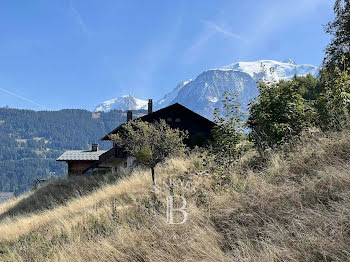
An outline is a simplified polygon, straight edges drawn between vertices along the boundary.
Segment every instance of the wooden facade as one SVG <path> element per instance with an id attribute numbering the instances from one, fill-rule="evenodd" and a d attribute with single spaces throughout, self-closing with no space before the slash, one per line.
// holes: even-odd
<path id="1" fill-rule="evenodd" d="M 189 139 L 185 141 L 187 145 L 191 147 L 198 146 L 202 146 L 207 140 L 211 138 L 211 131 L 215 124 L 211 121 L 205 118 L 185 107 L 177 103 L 154 112 L 152 112 L 152 100 L 149 100 L 148 107 L 148 114 L 136 119 L 152 123 L 161 119 L 165 120 L 170 127 L 175 129 L 186 130 L 189 134 Z M 137 164 L 134 158 L 127 156 L 123 148 L 119 148 L 114 145 L 114 147 L 107 151 L 99 151 L 95 148 L 90 151 L 67 151 L 56 161 L 66 161 L 68 164 L 68 175 L 80 175 L 92 170 L 101 169 L 108 169 L 113 172 L 119 172 L 123 168 L 132 168 Z M 101 139 L 102 140 L 110 140 L 109 135 L 118 133 L 121 130 L 123 123 Z M 127 113 L 127 121 L 132 121 L 132 112 L 130 109 Z"/>
<path id="2" fill-rule="evenodd" d="M 82 175 L 86 169 L 87 169 L 93 165 L 96 161 L 67 161 L 68 167 L 68 176 L 73 176 Z"/>
<path id="3" fill-rule="evenodd" d="M 211 131 L 215 124 L 211 121 L 205 118 L 180 104 L 176 103 L 175 104 L 138 118 L 139 120 L 144 121 L 151 122 L 158 121 L 163 118 L 171 128 L 177 128 L 181 130 L 187 130 L 189 133 L 189 140 L 185 142 L 192 147 L 196 145 L 201 146 L 211 137 Z M 110 140 L 109 135 L 118 133 L 122 125 L 121 125 L 108 134 L 101 139 L 104 140 Z"/>

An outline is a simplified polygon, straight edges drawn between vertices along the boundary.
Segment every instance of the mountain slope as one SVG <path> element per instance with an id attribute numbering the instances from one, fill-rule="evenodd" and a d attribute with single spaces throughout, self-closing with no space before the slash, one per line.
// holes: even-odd
<path id="1" fill-rule="evenodd" d="M 170 102 L 169 95 L 166 96 L 156 104 L 163 107 L 177 102 L 210 119 L 213 117 L 213 110 L 221 105 L 222 98 L 225 91 L 233 93 L 237 92 L 239 96 L 239 100 L 243 107 L 246 108 L 250 100 L 255 98 L 258 94 L 257 81 L 264 79 L 272 81 L 286 80 L 290 79 L 295 75 L 301 76 L 309 74 L 316 75 L 318 68 L 312 65 L 297 65 L 294 61 L 290 60 L 287 62 L 281 62 L 270 60 L 261 60 L 253 62 L 239 62 L 217 69 L 207 70 L 191 81 L 181 83 L 175 88 L 173 93 L 170 93 L 173 98 Z"/>
<path id="2" fill-rule="evenodd" d="M 247 73 L 255 80 L 257 81 L 263 78 L 269 80 L 275 80 L 275 81 L 291 79 L 294 75 L 303 76 L 309 74 L 316 76 L 318 72 L 318 68 L 312 65 L 304 64 L 298 65 L 292 60 L 288 60 L 288 62 L 280 62 L 272 60 L 261 60 L 253 62 L 239 62 L 229 65 L 223 67 L 222 69 L 231 69 Z"/>
<path id="3" fill-rule="evenodd" d="M 264 79 L 272 81 L 286 80 L 291 79 L 294 75 L 301 76 L 309 74 L 316 76 L 318 72 L 318 68 L 312 65 L 304 64 L 298 65 L 293 60 L 289 60 L 281 62 L 272 60 L 259 60 L 251 62 L 239 62 L 216 69 L 207 70 L 193 80 L 184 81 L 179 83 L 174 90 L 170 92 L 154 104 L 154 109 L 157 110 L 177 102 L 210 119 L 213 117 L 213 109 L 220 106 L 223 95 L 225 91 L 238 93 L 241 104 L 246 108 L 250 100 L 256 97 L 258 93 L 256 82 Z M 124 110 L 147 109 L 147 101 L 141 100 L 129 95 L 121 97 L 106 101 L 96 107 L 95 111 L 100 111 L 107 112 L 113 109 Z"/>
<path id="4" fill-rule="evenodd" d="M 112 130 L 127 119 L 125 112 L 114 110 L 107 113 L 101 113 L 92 115 L 90 111 L 82 110 L 38 111 L 11 109 L 0 109 L 0 191 L 11 191 L 19 194 L 27 191 L 32 188 L 33 180 L 37 178 L 46 178 L 53 174 L 60 177 L 65 176 L 67 168 L 67 164 L 55 162 L 56 158 L 66 150 L 85 149 L 89 149 L 92 142 L 99 142 L 101 149 L 110 149 L 112 144 L 100 141 L 100 138 Z M 136 116 L 144 111 L 134 112 Z"/>
<path id="5" fill-rule="evenodd" d="M 155 108 L 156 110 L 162 108 L 171 104 L 178 95 L 178 94 L 181 89 L 192 81 L 192 79 L 191 79 L 187 81 L 180 82 L 173 91 L 167 94 L 160 100 L 155 103 Z"/>
<path id="6" fill-rule="evenodd" d="M 135 97 L 131 95 L 125 95 L 120 97 L 109 100 L 106 101 L 102 103 L 95 108 L 95 112 L 108 112 L 112 110 L 124 110 L 122 111 L 131 110 L 136 110 L 147 109 L 148 101 L 142 100 Z"/>
<path id="7" fill-rule="evenodd" d="M 199 75 L 195 79 L 181 82 L 176 86 L 174 90 L 168 93 L 161 99 L 154 103 L 154 110 L 157 110 L 177 102 L 189 108 L 207 118 L 212 120 L 214 108 L 220 107 L 224 92 L 237 92 L 239 95 L 239 100 L 245 110 L 250 100 L 255 98 L 258 94 L 257 85 L 257 81 L 265 80 L 276 81 L 291 79 L 294 75 L 303 76 L 310 74 L 316 76 L 319 69 L 315 66 L 307 64 L 296 64 L 293 60 L 289 60 L 281 62 L 272 60 L 260 60 L 251 62 L 238 62 L 220 68 L 208 70 Z M 131 95 L 126 95 L 121 97 L 106 101 L 96 107 L 95 112 L 108 112 L 113 109 L 124 110 L 130 110 L 147 109 L 147 101 L 138 99 Z"/>
<path id="8" fill-rule="evenodd" d="M 206 117 L 212 119 L 214 108 L 219 106 L 223 95 L 225 91 L 232 92 L 230 93 L 237 92 L 239 95 L 239 99 L 242 105 L 246 107 L 250 100 L 257 96 L 258 92 L 255 81 L 247 73 L 231 70 L 213 70 L 209 70 L 203 73 L 183 87 L 178 93 L 177 97 L 172 100 L 170 104 L 177 102 Z"/>

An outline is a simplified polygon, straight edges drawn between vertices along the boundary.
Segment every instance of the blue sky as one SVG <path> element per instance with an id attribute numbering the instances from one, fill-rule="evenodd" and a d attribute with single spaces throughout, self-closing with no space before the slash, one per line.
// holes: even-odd
<path id="1" fill-rule="evenodd" d="M 291 1 L 271 0 L 228 0 L 213 1 L 209 0 L 177 1 L 163 0 L 137 1 L 99 0 L 34 0 L 28 1 L 6 0 L 0 2 L 0 106 L 41 110 L 56 110 L 66 108 L 82 108 L 91 110 L 102 101 L 130 93 L 141 99 L 152 98 L 156 100 L 172 90 L 178 82 L 195 77 L 206 69 L 220 67 L 238 61 L 251 61 L 261 59 L 283 60 L 290 58 L 299 63 L 306 63 L 320 66 L 324 54 L 323 51 L 329 41 L 329 37 L 323 32 L 323 25 L 333 18 L 332 8 L 334 1 L 324 0 L 295 0 Z"/>

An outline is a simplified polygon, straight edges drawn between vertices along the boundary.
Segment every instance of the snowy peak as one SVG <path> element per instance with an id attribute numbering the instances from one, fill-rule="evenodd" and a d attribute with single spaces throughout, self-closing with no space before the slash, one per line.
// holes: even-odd
<path id="1" fill-rule="evenodd" d="M 307 64 L 296 64 L 292 59 L 282 61 L 266 60 L 261 60 L 250 62 L 237 62 L 220 68 L 208 70 L 198 75 L 195 79 L 181 82 L 171 92 L 167 94 L 161 99 L 154 103 L 154 111 L 163 108 L 177 102 L 185 106 L 207 118 L 212 119 L 214 109 L 221 105 L 224 92 L 237 93 L 239 101 L 246 110 L 249 102 L 258 95 L 258 86 L 256 82 L 263 79 L 272 81 L 287 80 L 291 79 L 294 75 L 303 76 L 310 74 L 316 76 L 319 69 L 315 66 Z M 113 109 L 128 110 L 147 109 L 148 102 L 143 100 L 138 99 L 129 95 L 103 102 L 97 107 L 95 111 L 109 111 Z"/>
<path id="2" fill-rule="evenodd" d="M 296 65 L 295 61 L 291 59 L 286 59 L 280 62 L 285 63 L 287 63 Z"/>
<path id="3" fill-rule="evenodd" d="M 303 64 L 297 65 L 293 60 L 289 59 L 282 62 L 271 60 L 260 60 L 252 62 L 239 62 L 219 68 L 222 70 L 235 70 L 247 73 L 255 80 L 265 79 L 277 81 L 282 80 L 286 80 L 291 79 L 294 75 L 303 76 L 310 74 L 316 76 L 319 69 L 315 66 L 307 64 Z"/>
<path id="4" fill-rule="evenodd" d="M 185 87 L 188 84 L 193 80 L 191 79 L 189 80 L 180 82 L 175 88 L 173 91 L 165 95 L 163 98 L 156 102 L 155 107 L 155 109 L 158 109 L 171 104 L 171 103 L 178 95 L 179 91 Z"/>
<path id="5" fill-rule="evenodd" d="M 212 119 L 214 108 L 220 105 L 223 96 L 226 91 L 232 93 L 238 93 L 239 95 L 238 99 L 245 108 L 251 99 L 257 96 L 258 91 L 256 81 L 247 73 L 231 69 L 212 69 L 204 72 L 183 87 L 178 93 L 177 97 L 168 104 L 172 104 L 177 102 L 183 105 L 209 119 Z"/>
<path id="6" fill-rule="evenodd" d="M 258 95 L 257 81 L 264 79 L 272 81 L 286 80 L 291 79 L 294 75 L 303 76 L 309 74 L 317 76 L 318 68 L 312 65 L 304 64 L 298 65 L 291 59 L 282 62 L 271 60 L 262 60 L 250 62 L 239 62 L 219 68 L 207 70 L 199 75 L 193 80 L 180 83 L 172 92 L 168 94 L 161 100 L 157 103 L 161 108 L 177 102 L 206 117 L 212 119 L 214 109 L 220 105 L 224 92 L 237 93 L 239 101 L 246 111 L 250 101 Z"/>
<path id="7" fill-rule="evenodd" d="M 129 94 L 130 95 L 125 95 L 120 97 L 105 101 L 96 107 L 95 112 L 108 112 L 115 109 L 126 111 L 127 110 L 132 110 L 147 109 L 148 102 L 144 100 L 138 99 L 135 97 Z"/>

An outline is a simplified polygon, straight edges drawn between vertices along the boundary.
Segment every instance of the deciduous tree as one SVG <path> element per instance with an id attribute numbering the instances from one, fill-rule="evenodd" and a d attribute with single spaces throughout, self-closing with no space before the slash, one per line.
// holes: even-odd
<path id="1" fill-rule="evenodd" d="M 124 148 L 128 156 L 135 157 L 139 164 L 150 168 L 152 173 L 152 181 L 155 186 L 155 173 L 154 169 L 157 164 L 165 160 L 165 158 L 172 156 L 178 156 L 184 153 L 186 147 L 183 141 L 188 136 L 187 132 L 182 131 L 178 129 L 172 129 L 163 119 L 158 122 L 151 123 L 140 121 L 130 121 L 124 124 L 118 134 L 111 135 L 111 139 L 116 143 L 116 145 Z"/>
<path id="2" fill-rule="evenodd" d="M 326 54 L 324 60 L 324 67 L 332 71 L 337 67 L 344 69 L 343 66 L 343 61 L 342 57 L 345 56 L 348 61 L 350 58 L 350 0 L 336 0 L 334 7 L 335 19 L 331 22 L 326 25 L 325 29 L 326 33 L 330 34 L 333 38 L 327 47 L 325 51 Z"/>
<path id="3" fill-rule="evenodd" d="M 269 85 L 263 82 L 259 83 L 259 95 L 255 101 L 250 107 L 250 115 L 247 122 L 248 126 L 251 130 L 249 136 L 258 148 L 262 149 L 269 148 L 273 148 L 282 143 L 286 142 L 291 138 L 299 135 L 304 128 L 314 125 L 316 117 L 316 111 L 314 105 L 313 100 L 307 100 L 302 96 L 311 95 L 309 89 L 311 87 L 303 82 L 299 76 L 290 81 L 283 81 Z"/>

